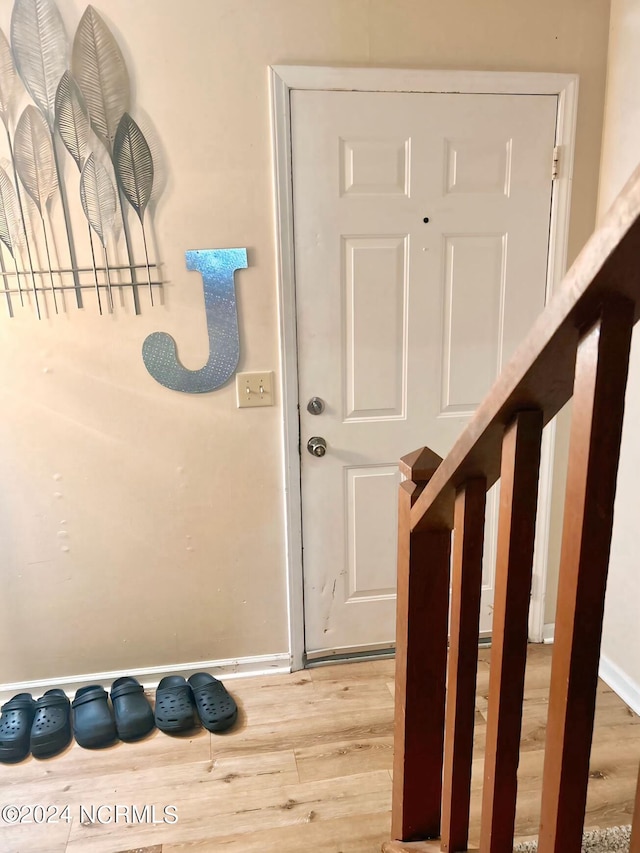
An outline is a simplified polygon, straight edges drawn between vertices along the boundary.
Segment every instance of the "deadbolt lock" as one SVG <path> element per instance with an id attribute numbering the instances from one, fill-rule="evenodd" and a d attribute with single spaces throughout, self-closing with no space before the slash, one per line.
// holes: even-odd
<path id="1" fill-rule="evenodd" d="M 307 406 L 307 410 L 310 414 L 314 415 L 318 415 L 322 414 L 325 408 L 324 402 L 321 398 L 313 396 L 309 401 Z"/>

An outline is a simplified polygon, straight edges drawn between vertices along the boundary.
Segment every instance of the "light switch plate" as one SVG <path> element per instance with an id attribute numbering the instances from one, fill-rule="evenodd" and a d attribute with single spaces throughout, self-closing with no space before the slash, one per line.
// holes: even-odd
<path id="1" fill-rule="evenodd" d="M 245 372 L 236 374 L 237 408 L 273 406 L 273 372 L 269 371 L 261 372 Z"/>

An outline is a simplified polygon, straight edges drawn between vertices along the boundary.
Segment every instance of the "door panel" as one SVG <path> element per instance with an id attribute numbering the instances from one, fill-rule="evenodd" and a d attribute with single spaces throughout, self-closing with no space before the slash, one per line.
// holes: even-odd
<path id="1" fill-rule="evenodd" d="M 344 286 L 343 306 L 345 322 L 344 357 L 345 420 L 361 419 L 404 418 L 406 413 L 406 328 L 408 252 L 407 235 L 395 237 L 352 237 L 343 239 L 344 253 Z"/>
<path id="2" fill-rule="evenodd" d="M 544 305 L 557 97 L 534 96 L 293 91 L 291 97 L 294 215 L 298 328 L 306 646 L 309 657 L 394 644 L 398 457 L 424 444 L 444 456 Z M 482 605 L 482 631 L 491 629 L 496 493 L 489 496 Z M 314 435 L 326 438 L 327 455 L 317 458 L 306 451 L 307 440 Z M 318 417 L 307 412 L 306 404 L 313 395 L 324 399 L 326 409 Z"/>
<path id="3" fill-rule="evenodd" d="M 504 298 L 506 263 L 506 234 L 501 234 L 445 235 L 444 256 L 444 300 L 445 304 L 442 367 L 442 399 L 441 414 L 448 413 L 470 416 L 480 402 L 493 381 L 500 361 L 500 328 L 501 308 Z"/>
<path id="4" fill-rule="evenodd" d="M 389 518 L 397 515 L 398 470 L 396 465 L 386 466 L 366 466 L 346 469 L 347 503 L 347 603 L 395 598 L 395 585 L 389 583 L 389 573 L 386 566 L 395 561 L 395 538 L 389 535 Z"/>

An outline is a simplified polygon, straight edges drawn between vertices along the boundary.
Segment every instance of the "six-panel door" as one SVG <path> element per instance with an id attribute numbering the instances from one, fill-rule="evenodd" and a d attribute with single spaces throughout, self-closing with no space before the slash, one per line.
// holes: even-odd
<path id="1" fill-rule="evenodd" d="M 545 295 L 557 97 L 531 96 L 293 91 L 291 99 L 302 475 L 303 545 L 306 650 L 309 656 L 387 647 L 394 643 L 398 457 L 424 444 L 444 456 L 543 306 Z M 490 631 L 492 607 L 495 495 L 489 497 L 480 629 Z M 307 453 L 307 442 L 313 435 L 324 438 L 328 449 L 323 457 Z M 312 396 L 324 400 L 325 410 L 317 416 L 305 408 Z"/>

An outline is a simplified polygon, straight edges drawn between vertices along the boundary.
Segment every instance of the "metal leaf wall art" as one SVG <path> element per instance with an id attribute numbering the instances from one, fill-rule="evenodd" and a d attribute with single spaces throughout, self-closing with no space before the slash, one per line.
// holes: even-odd
<path id="1" fill-rule="evenodd" d="M 114 310 L 107 250 L 108 240 L 113 230 L 117 209 L 116 191 L 110 176 L 104 167 L 96 161 L 93 152 L 87 160 L 82 170 L 80 182 L 80 191 L 83 210 L 91 228 L 97 235 L 103 248 L 107 285 L 108 297 L 110 310 Z M 96 292 L 100 313 L 102 313 L 99 284 L 96 275 Z"/>
<path id="2" fill-rule="evenodd" d="M 72 70 L 85 96 L 94 130 L 109 152 L 113 152 L 113 145 L 120 120 L 124 114 L 131 110 L 131 99 L 129 77 L 122 53 L 114 37 L 101 17 L 92 6 L 88 6 L 81 19 L 74 39 L 72 61 Z"/>
<path id="3" fill-rule="evenodd" d="M 129 75 L 122 51 L 106 22 L 92 5 L 85 9 L 71 42 L 55 0 L 14 0 L 10 26 L 10 42 L 0 29 L 0 163 L 4 151 L 7 161 L 0 169 L 0 295 L 10 317 L 17 304 L 33 307 L 39 318 L 67 310 L 69 292 L 82 308 L 86 291 L 92 291 L 100 315 L 105 304 L 112 313 L 117 293 L 121 305 L 127 305 L 127 292 L 136 314 L 141 312 L 139 285 L 144 284 L 151 306 L 162 284 L 161 265 L 151 257 L 149 201 L 154 187 L 154 158 L 143 132 L 134 119 Z"/>
<path id="4" fill-rule="evenodd" d="M 23 232 L 21 228 L 21 221 L 18 214 L 18 204 L 15 190 L 5 170 L 0 166 L 0 239 L 8 252 L 14 264 L 18 286 L 21 305 L 24 305 L 24 300 L 18 267 L 18 253 L 23 242 Z M 5 287 L 5 295 L 7 308 L 10 317 L 14 317 L 10 292 Z"/>
<path id="5" fill-rule="evenodd" d="M 7 128 L 16 103 L 19 87 L 19 82 L 10 46 L 4 34 L 0 30 L 0 119 Z"/>
<path id="6" fill-rule="evenodd" d="M 11 44 L 18 72 L 36 105 L 42 112 L 52 129 L 55 112 L 55 96 L 59 81 L 67 66 L 68 42 L 61 15 L 53 0 L 15 0 L 11 21 Z"/>
<path id="7" fill-rule="evenodd" d="M 140 220 L 143 240 L 150 298 L 153 306 L 153 293 L 150 272 L 148 250 L 144 217 L 153 189 L 154 168 L 152 155 L 147 142 L 138 126 L 128 113 L 124 113 L 118 124 L 113 147 L 113 160 L 119 186 L 127 200 L 136 212 Z"/>
<path id="8" fill-rule="evenodd" d="M 70 72 L 66 70 L 60 80 L 56 94 L 55 107 L 55 125 L 61 140 L 81 172 L 90 144 L 90 123 L 88 110 L 80 89 Z"/>
<path id="9" fill-rule="evenodd" d="M 0 237 L 13 260 L 17 262 L 17 253 L 24 243 L 24 232 L 18 210 L 18 199 L 13 185 L 5 169 L 0 166 Z"/>
<path id="10" fill-rule="evenodd" d="M 17 124 L 14 143 L 14 159 L 17 173 L 24 188 L 36 207 L 41 219 L 49 277 L 55 310 L 58 314 L 58 308 L 51 261 L 51 255 L 45 215 L 48 211 L 48 204 L 57 186 L 52 142 L 44 119 L 36 107 L 30 105 L 25 108 Z M 34 295 L 38 308 L 37 291 Z"/>

